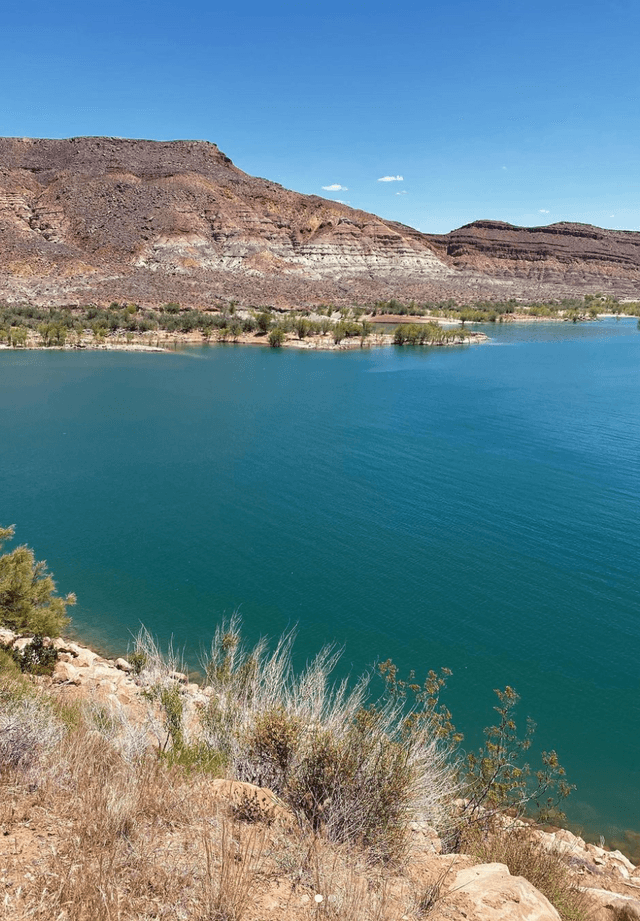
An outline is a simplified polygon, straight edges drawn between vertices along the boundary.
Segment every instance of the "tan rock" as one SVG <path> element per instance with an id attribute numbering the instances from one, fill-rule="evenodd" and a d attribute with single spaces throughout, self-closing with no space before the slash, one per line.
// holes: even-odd
<path id="1" fill-rule="evenodd" d="M 32 637 L 19 637 L 13 641 L 13 648 L 19 650 L 23 650 L 26 646 L 30 644 L 32 640 Z"/>
<path id="2" fill-rule="evenodd" d="M 216 779 L 210 784 L 215 797 L 227 802 L 236 810 L 256 820 L 265 820 L 269 821 L 278 820 L 288 824 L 296 824 L 293 815 L 276 795 L 271 790 L 246 782 L 221 779 Z"/>
<path id="3" fill-rule="evenodd" d="M 124 674 L 120 672 L 114 667 L 111 667 L 105 664 L 96 663 L 83 670 L 83 677 L 88 680 L 95 681 L 101 681 L 106 680 L 113 681 L 122 680 Z M 78 667 L 77 660 L 74 664 Z"/>
<path id="4" fill-rule="evenodd" d="M 127 660 L 121 657 L 120 657 L 115 660 L 115 665 L 118 669 L 128 673 L 133 671 L 133 668 Z"/>
<path id="5" fill-rule="evenodd" d="M 522 877 L 513 877 L 504 864 L 493 863 L 476 866 L 457 872 L 446 897 L 446 904 L 457 907 L 461 916 L 471 921 L 560 921 L 560 915 L 543 894 Z"/>
<path id="6" fill-rule="evenodd" d="M 630 896 L 601 889 L 583 887 L 581 891 L 585 893 L 594 907 L 593 921 L 640 921 L 640 900 Z"/>
<path id="7" fill-rule="evenodd" d="M 77 685 L 81 684 L 81 675 L 77 668 L 69 662 L 58 660 L 52 676 L 53 683 L 63 684 L 62 683 Z"/>

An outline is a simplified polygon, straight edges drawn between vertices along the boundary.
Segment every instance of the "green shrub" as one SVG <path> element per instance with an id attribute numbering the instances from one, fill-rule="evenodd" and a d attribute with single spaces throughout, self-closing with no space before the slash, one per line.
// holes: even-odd
<path id="1" fill-rule="evenodd" d="M 0 676 L 7 675 L 17 675 L 19 672 L 19 667 L 13 654 L 11 649 L 4 644 L 0 644 Z"/>
<path id="2" fill-rule="evenodd" d="M 301 317 L 296 320 L 294 324 L 295 331 L 299 339 L 302 340 L 310 334 L 312 330 L 312 325 L 310 321 L 305 317 Z"/>
<path id="3" fill-rule="evenodd" d="M 75 604 L 75 595 L 69 594 L 65 598 L 55 595 L 55 582 L 46 569 L 46 561 L 36 562 L 33 551 L 24 545 L 0 557 L 0 625 L 20 634 L 29 634 L 54 637 L 58 636 L 69 622 L 66 612 L 68 606 Z M 14 528 L 0 528 L 0 546 L 13 537 Z"/>
<path id="4" fill-rule="evenodd" d="M 148 660 L 148 657 L 146 653 L 142 651 L 135 651 L 128 656 L 128 661 L 132 668 L 134 675 L 140 675 L 147 664 Z"/>
<path id="5" fill-rule="evenodd" d="M 261 311 L 256 317 L 256 321 L 257 327 L 260 333 L 264 335 L 268 332 L 271 327 L 272 323 L 272 318 L 269 312 L 265 311 Z"/>
<path id="6" fill-rule="evenodd" d="M 495 690 L 500 704 L 494 707 L 500 718 L 497 724 L 484 729 L 485 741 L 477 753 L 471 752 L 467 755 L 466 787 L 467 799 L 463 814 L 464 824 L 486 824 L 488 818 L 499 813 L 507 813 L 514 817 L 520 817 L 535 807 L 534 816 L 541 822 L 560 822 L 566 819 L 558 804 L 575 789 L 567 783 L 564 768 L 560 765 L 556 751 L 541 752 L 542 767 L 534 772 L 522 758 L 531 747 L 536 724 L 528 718 L 525 733 L 520 737 L 515 720 L 515 711 L 520 697 L 509 685 L 503 690 Z"/>
<path id="7" fill-rule="evenodd" d="M 195 773 L 202 773 L 216 777 L 223 777 L 226 769 L 226 761 L 221 753 L 214 751 L 204 742 L 195 742 L 191 744 L 183 744 L 158 753 L 160 758 L 168 767 L 177 767 L 183 770 L 187 775 Z"/>
<path id="8" fill-rule="evenodd" d="M 58 657 L 58 652 L 55 647 L 44 644 L 43 636 L 34 636 L 31 642 L 25 645 L 21 650 L 8 646 L 0 647 L 6 655 L 10 657 L 21 672 L 41 676 L 52 676 Z"/>
<path id="9" fill-rule="evenodd" d="M 271 348 L 280 348 L 284 342 L 285 336 L 285 332 L 283 328 L 278 326 L 270 330 L 268 337 L 268 343 Z"/>

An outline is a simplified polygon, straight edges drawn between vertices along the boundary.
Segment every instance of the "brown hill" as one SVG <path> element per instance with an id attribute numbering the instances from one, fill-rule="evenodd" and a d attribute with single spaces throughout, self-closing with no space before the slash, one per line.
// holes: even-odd
<path id="1" fill-rule="evenodd" d="M 604 231 L 587 225 L 561 224 L 537 228 L 519 228 L 496 222 L 480 221 L 443 236 L 430 235 L 320 197 L 303 195 L 240 171 L 215 145 L 201 141 L 164 142 L 110 138 L 78 138 L 59 140 L 0 138 L 0 299 L 46 304 L 101 302 L 126 299 L 149 305 L 171 301 L 196 305 L 231 299 L 247 304 L 365 303 L 394 296 L 403 299 L 552 296 L 598 290 L 632 297 L 640 293 L 640 233 Z"/>

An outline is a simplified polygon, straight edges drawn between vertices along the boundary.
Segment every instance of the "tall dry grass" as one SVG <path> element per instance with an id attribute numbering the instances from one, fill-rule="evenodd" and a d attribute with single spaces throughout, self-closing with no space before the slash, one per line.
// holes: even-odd
<path id="1" fill-rule="evenodd" d="M 298 673 L 292 663 L 293 632 L 281 637 L 272 651 L 265 640 L 250 649 L 243 646 L 238 619 L 233 619 L 216 630 L 209 658 L 204 664 L 212 699 L 202 721 L 206 743 L 225 757 L 230 776 L 271 788 L 304 820 L 336 842 L 348 841 L 367 847 L 374 858 L 399 859 L 406 850 L 408 822 L 418 817 L 439 828 L 446 823 L 457 784 L 448 749 L 438 740 L 428 724 L 415 723 L 408 732 L 403 701 L 390 699 L 371 704 L 371 676 L 367 673 L 354 683 L 333 679 L 341 653 L 327 646 Z"/>
<path id="2" fill-rule="evenodd" d="M 559 851 L 546 849 L 531 833 L 531 829 L 526 826 L 496 827 L 487 825 L 470 827 L 462 843 L 463 851 L 476 857 L 483 863 L 501 862 L 507 866 L 512 876 L 522 876 L 544 895 L 557 910 L 563 921 L 588 921 L 593 911 L 592 906 L 580 888 L 566 861 L 566 855 Z"/>

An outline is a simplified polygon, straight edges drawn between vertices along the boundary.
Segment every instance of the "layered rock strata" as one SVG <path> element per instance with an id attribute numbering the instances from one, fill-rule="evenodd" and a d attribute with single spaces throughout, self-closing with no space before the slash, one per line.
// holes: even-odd
<path id="1" fill-rule="evenodd" d="M 127 300 L 150 306 L 173 301 L 192 306 L 234 299 L 243 304 L 310 305 L 328 301 L 341 305 L 395 297 L 406 300 L 548 297 L 598 290 L 625 296 L 640 296 L 640 234 L 615 232 L 573 223 L 540 228 L 519 228 L 497 222 L 480 221 L 443 236 L 425 235 L 409 227 L 312 195 L 302 195 L 240 171 L 214 144 L 201 141 L 164 142 L 110 138 L 35 139 L 0 138 L 0 299 L 40 304 L 97 303 Z"/>

